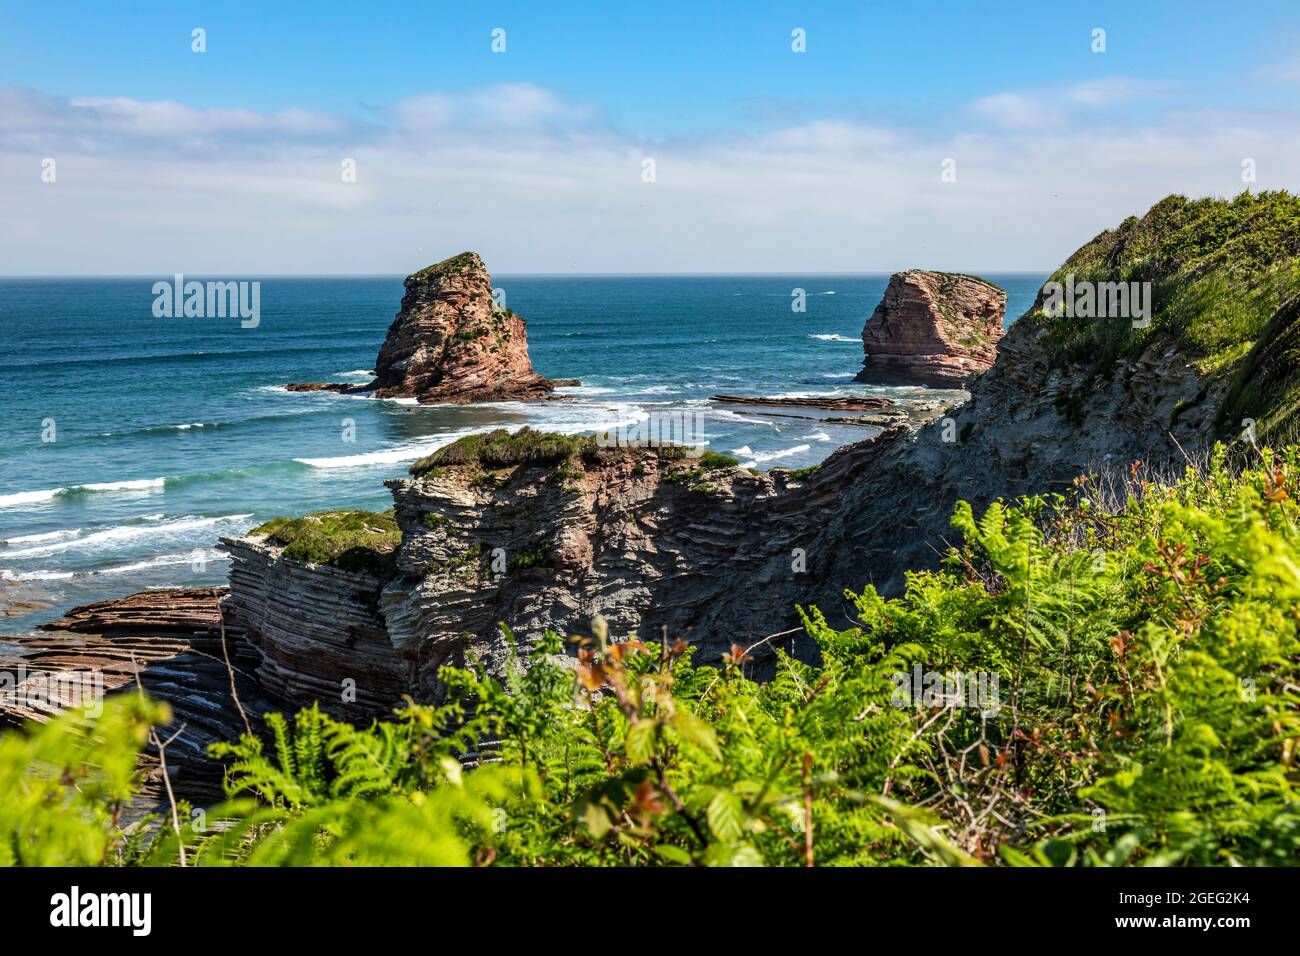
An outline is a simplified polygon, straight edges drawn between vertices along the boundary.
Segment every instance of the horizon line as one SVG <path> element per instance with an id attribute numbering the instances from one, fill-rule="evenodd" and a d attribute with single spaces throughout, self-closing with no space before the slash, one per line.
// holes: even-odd
<path id="1" fill-rule="evenodd" d="M 803 276 L 818 277 L 865 277 L 888 276 L 912 270 L 832 271 L 821 272 L 804 270 L 759 272 L 507 272 L 494 273 L 499 277 L 530 278 L 689 278 L 693 277 L 750 278 Z M 198 277 L 242 279 L 406 279 L 410 273 L 260 273 L 200 271 L 180 274 Z M 0 273 L 0 281 L 15 279 L 135 279 L 160 281 L 178 274 L 177 273 L 30 273 L 18 274 Z M 978 272 L 963 270 L 959 274 L 972 275 L 1050 275 L 1055 269 L 991 269 Z M 958 272 L 949 268 L 920 271 Z"/>

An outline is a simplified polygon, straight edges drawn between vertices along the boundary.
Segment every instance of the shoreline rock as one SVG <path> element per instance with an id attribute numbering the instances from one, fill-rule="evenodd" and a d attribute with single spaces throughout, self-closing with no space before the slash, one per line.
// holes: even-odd
<path id="1" fill-rule="evenodd" d="M 236 623 L 225 620 L 225 650 L 222 646 L 222 618 L 217 604 L 229 591 L 228 587 L 158 589 L 72 608 L 62 619 L 39 626 L 39 634 L 5 636 L 4 643 L 19 652 L 0 652 L 0 672 L 19 678 L 17 685 L 0 685 L 0 726 L 18 727 L 27 721 L 45 722 L 94 693 L 134 693 L 139 683 L 151 697 L 171 705 L 173 720 L 159 732 L 163 740 L 175 737 L 167 747 L 167 766 L 176 793 L 193 800 L 214 801 L 222 797 L 222 765 L 207 755 L 208 744 L 236 739 L 246 731 L 231 694 L 231 670 L 242 707 L 255 733 L 263 732 L 262 714 L 284 706 L 268 698 L 254 676 L 259 656 Z M 132 812 L 141 815 L 165 802 L 157 753 L 149 749 L 143 756 L 144 784 Z"/>
<path id="2" fill-rule="evenodd" d="M 918 385 L 964 389 L 977 374 L 991 368 L 997 356 L 997 345 L 1003 336 L 1003 317 L 1007 299 L 1005 291 L 975 276 L 917 270 L 910 270 L 892 275 L 885 294 L 863 328 L 864 364 L 854 381 L 880 385 Z"/>

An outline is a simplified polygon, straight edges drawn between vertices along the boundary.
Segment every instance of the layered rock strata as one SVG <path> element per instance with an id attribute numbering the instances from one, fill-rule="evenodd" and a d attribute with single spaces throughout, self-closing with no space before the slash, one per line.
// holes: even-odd
<path id="1" fill-rule="evenodd" d="M 972 276 L 914 270 L 893 274 L 883 297 L 861 332 L 866 356 L 856 381 L 881 385 L 922 385 L 958 389 L 965 388 L 975 375 L 993 366 L 1002 332 L 1007 293 L 992 284 Z"/>
<path id="2" fill-rule="evenodd" d="M 283 557 L 284 549 L 261 535 L 242 538 L 222 538 L 219 546 L 231 556 L 230 593 L 223 604 L 230 620 L 238 623 L 250 642 L 260 653 L 255 675 L 266 692 L 294 709 L 318 701 L 324 711 L 342 719 L 361 721 L 390 714 L 410 687 L 408 668 L 394 650 L 378 607 L 383 578 L 371 571 L 352 571 Z"/>
<path id="3" fill-rule="evenodd" d="M 175 790 L 193 799 L 214 800 L 221 796 L 222 769 L 206 752 L 211 743 L 237 739 L 246 729 L 232 693 L 232 672 L 239 701 L 255 733 L 262 729 L 261 715 L 273 706 L 254 675 L 260 658 L 236 624 L 226 623 L 224 650 L 218 602 L 227 592 L 226 588 L 155 589 L 120 600 L 100 602 L 72 609 L 63 619 L 41 626 L 42 634 L 6 636 L 4 644 L 18 649 L 0 655 L 0 724 L 17 727 L 25 721 L 46 721 L 67 707 L 92 705 L 98 694 L 134 693 L 141 686 L 148 695 L 171 705 L 173 720 L 158 732 L 167 741 L 166 764 Z M 138 809 L 147 810 L 163 799 L 159 756 L 151 747 L 144 757 L 145 782 Z"/>

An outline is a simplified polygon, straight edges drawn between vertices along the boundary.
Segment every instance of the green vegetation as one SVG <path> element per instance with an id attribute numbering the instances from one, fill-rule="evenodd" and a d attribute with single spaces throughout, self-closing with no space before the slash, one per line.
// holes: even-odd
<path id="1" fill-rule="evenodd" d="M 1300 614 L 1300 449 L 1260 453 L 1247 468 L 1234 467 L 1221 447 L 1210 460 L 1162 483 L 1141 470 L 1077 482 L 1068 494 L 995 504 L 978 518 L 962 503 L 952 521 L 963 540 L 938 571 L 911 573 L 903 598 L 849 592 L 858 624 L 842 631 L 810 607 L 803 620 L 823 659 L 816 667 L 778 653 L 775 678 L 761 685 L 745 676 L 753 648 L 734 646 L 719 668 L 693 666 L 688 646 L 613 642 L 600 618 L 579 646 L 576 672 L 553 661 L 563 642 L 548 632 L 531 651 L 527 670 L 512 656 L 499 680 L 474 667 L 442 669 L 448 703 L 406 707 L 391 719 L 358 729 L 309 709 L 290 719 L 269 717 L 269 744 L 251 736 L 214 749 L 230 762 L 227 802 L 207 812 L 225 826 L 195 833 L 179 822 L 147 846 L 115 823 L 147 725 L 166 718 L 131 693 L 111 702 L 90 743 L 77 732 L 78 717 L 0 739 L 0 863 L 168 863 L 184 844 L 188 861 L 210 864 L 747 865 L 1280 865 L 1300 863 Z M 982 693 L 951 701 L 933 694 L 933 675 L 979 677 Z M 500 760 L 466 770 L 456 756 L 498 738 Z"/>
<path id="2" fill-rule="evenodd" d="M 442 275 L 452 275 L 483 268 L 482 260 L 475 252 L 466 251 L 431 265 L 413 274 L 408 278 L 417 282 L 424 282 Z"/>
<path id="3" fill-rule="evenodd" d="M 251 530 L 249 535 L 267 535 L 271 541 L 284 547 L 284 556 L 296 560 L 335 566 L 348 571 L 382 572 L 390 566 L 392 554 L 401 542 L 401 534 L 395 519 L 394 510 L 379 513 L 357 510 L 340 510 L 316 512 L 300 518 L 275 518 Z"/>
<path id="4" fill-rule="evenodd" d="M 1219 425 L 1235 433 L 1242 418 L 1258 418 L 1257 433 L 1264 438 L 1294 421 L 1300 402 L 1295 322 L 1300 285 L 1300 198 L 1284 192 L 1243 193 L 1233 199 L 1188 199 L 1174 194 L 1158 202 L 1143 218 L 1130 217 L 1115 230 L 1108 230 L 1077 251 L 1048 281 L 1063 282 L 1071 274 L 1076 282 L 1150 282 L 1152 293 L 1152 321 L 1149 327 L 1136 329 L 1123 318 L 1078 318 L 1032 310 L 1024 318 L 1044 325 L 1055 362 L 1085 362 L 1097 376 L 1107 376 L 1117 361 L 1134 358 L 1151 344 L 1167 342 L 1194 357 L 1203 374 L 1231 379 L 1230 399 L 1223 407 Z"/>
<path id="5" fill-rule="evenodd" d="M 429 530 L 437 530 L 437 529 L 450 526 L 452 522 L 447 516 L 433 512 L 426 512 L 421 515 L 420 521 L 422 525 Z"/>
<path id="6" fill-rule="evenodd" d="M 695 467 L 672 471 L 664 475 L 661 480 L 668 484 L 691 481 L 699 478 L 710 471 L 739 466 L 739 459 L 723 454 L 705 450 L 699 457 L 692 458 L 685 454 L 686 449 L 681 449 L 682 455 L 660 455 L 668 460 L 679 460 L 688 462 Z M 711 494 L 718 489 L 706 482 L 696 486 L 696 490 Z M 662 452 L 667 449 L 658 449 Z"/>
<path id="7" fill-rule="evenodd" d="M 527 569 L 548 564 L 550 560 L 550 550 L 546 545 L 542 544 L 515 554 L 508 561 L 508 569 L 512 571 Z"/>
<path id="8" fill-rule="evenodd" d="M 704 451 L 699 459 L 699 466 L 705 470 L 712 470 L 722 468 L 733 467 L 739 464 L 739 459 L 728 455 L 711 451 Z"/>
<path id="9" fill-rule="evenodd" d="M 816 472 L 821 468 L 821 463 L 797 469 L 773 469 L 778 470 L 785 471 L 790 480 L 801 481 L 806 479 Z"/>
<path id="10" fill-rule="evenodd" d="M 144 747 L 151 726 L 171 719 L 167 706 L 150 703 L 136 693 L 106 701 L 102 715 L 93 720 L 82 712 L 69 712 L 46 724 L 0 734 L 0 853 L 0 866 L 95 866 L 136 862 L 139 854 L 139 827 L 121 827 L 118 822 L 138 782 L 136 754 Z"/>
<path id="11" fill-rule="evenodd" d="M 476 574 L 481 572 L 486 566 L 486 557 L 484 545 L 480 542 L 475 542 L 444 562 L 434 562 L 429 564 L 426 569 L 427 574 L 439 575 L 455 574 L 462 571 L 473 570 Z"/>
<path id="12" fill-rule="evenodd" d="M 467 436 L 418 460 L 410 468 L 411 474 L 417 477 L 429 475 L 434 468 L 446 466 L 476 466 L 486 469 L 504 468 L 519 465 L 554 465 L 594 454 L 597 446 L 595 436 L 570 436 L 541 432 L 525 427 L 512 434 L 504 428 L 481 434 Z"/>

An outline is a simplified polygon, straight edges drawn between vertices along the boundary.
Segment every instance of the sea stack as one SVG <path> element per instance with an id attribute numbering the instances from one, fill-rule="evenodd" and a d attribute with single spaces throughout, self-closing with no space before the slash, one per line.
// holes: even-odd
<path id="1" fill-rule="evenodd" d="M 975 276 L 919 270 L 910 270 L 892 275 L 885 294 L 864 327 L 862 335 L 866 355 L 864 364 L 855 381 L 881 385 L 921 385 L 957 389 L 965 388 L 976 374 L 992 367 L 997 353 L 997 344 L 1004 334 L 1003 321 L 1007 297 L 1005 291 Z"/>
<path id="2" fill-rule="evenodd" d="M 401 307 L 380 350 L 376 365 L 376 379 L 365 389 L 382 398 L 413 397 L 423 404 L 464 403 L 543 397 L 553 391 L 554 385 L 534 372 L 528 353 L 524 320 L 509 309 L 499 309 L 492 295 L 491 279 L 481 258 L 475 252 L 464 252 L 406 277 Z"/>

